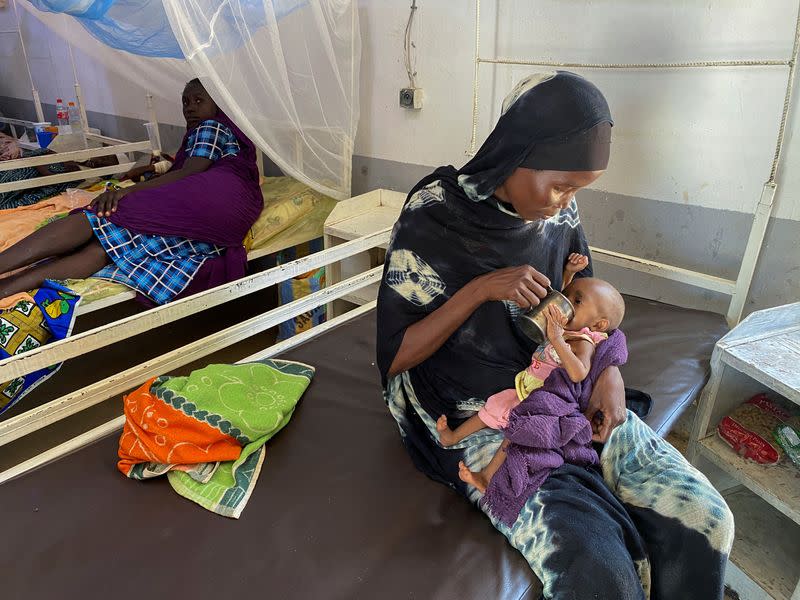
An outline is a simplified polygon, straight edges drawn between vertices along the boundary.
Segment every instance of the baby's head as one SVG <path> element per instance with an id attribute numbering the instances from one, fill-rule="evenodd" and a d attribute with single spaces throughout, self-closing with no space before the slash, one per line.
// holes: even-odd
<path id="1" fill-rule="evenodd" d="M 562 292 L 572 303 L 575 310 L 574 316 L 567 326 L 571 330 L 577 331 L 586 327 L 593 331 L 608 333 L 619 327 L 624 316 L 625 306 L 622 296 L 612 285 L 605 281 L 594 278 L 577 278 Z"/>
<path id="2" fill-rule="evenodd" d="M 185 87 L 182 96 L 183 114 L 186 120 L 187 129 L 191 129 L 195 127 L 205 120 L 214 119 L 218 112 L 217 106 L 205 89 L 199 79 L 195 78 L 188 82 Z"/>

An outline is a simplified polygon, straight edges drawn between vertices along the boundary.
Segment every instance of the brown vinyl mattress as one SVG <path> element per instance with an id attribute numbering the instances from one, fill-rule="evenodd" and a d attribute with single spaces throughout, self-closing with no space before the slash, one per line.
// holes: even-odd
<path id="1" fill-rule="evenodd" d="M 431 482 L 415 470 L 406 456 L 396 427 L 383 402 L 374 357 L 374 311 L 293 350 L 286 357 L 316 366 L 316 376 L 288 426 L 269 444 L 259 483 L 238 522 L 215 515 L 174 494 L 165 478 L 143 482 L 130 481 L 115 471 L 117 434 L 107 438 L 0 487 L 2 598 L 151 600 L 240 598 L 324 600 L 333 599 L 538 599 L 538 584 L 525 562 L 479 512 L 448 488 Z M 624 328 L 629 340 L 630 360 L 623 370 L 626 385 L 651 393 L 655 405 L 648 422 L 663 433 L 699 392 L 706 379 L 709 359 L 715 341 L 727 330 L 721 316 L 630 298 Z"/>

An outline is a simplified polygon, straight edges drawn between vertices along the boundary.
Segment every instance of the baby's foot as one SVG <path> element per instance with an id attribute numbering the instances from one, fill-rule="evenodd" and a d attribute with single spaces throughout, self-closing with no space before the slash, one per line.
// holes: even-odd
<path id="1" fill-rule="evenodd" d="M 436 428 L 439 435 L 440 443 L 444 446 L 449 446 L 458 442 L 454 432 L 449 428 L 447 418 L 445 415 L 439 417 L 436 423 Z"/>
<path id="2" fill-rule="evenodd" d="M 482 471 L 477 473 L 470 471 L 463 461 L 459 461 L 459 478 L 463 481 L 477 488 L 481 493 L 485 493 L 488 483 L 486 478 Z"/>

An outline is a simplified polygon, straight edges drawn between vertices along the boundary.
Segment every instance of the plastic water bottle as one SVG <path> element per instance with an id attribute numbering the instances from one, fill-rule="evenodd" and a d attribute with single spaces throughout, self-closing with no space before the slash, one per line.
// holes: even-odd
<path id="1" fill-rule="evenodd" d="M 77 134 L 80 139 L 83 148 L 88 148 L 86 134 L 82 120 L 80 111 L 74 102 L 68 102 L 68 110 L 69 124 L 71 129 L 74 134 Z"/>
<path id="2" fill-rule="evenodd" d="M 56 102 L 56 106 L 57 114 L 56 113 L 58 124 L 59 126 L 66 125 L 68 117 L 65 117 L 65 109 L 63 101 L 61 98 L 57 98 Z"/>
<path id="3" fill-rule="evenodd" d="M 83 129 L 80 112 L 76 106 L 74 102 L 68 102 L 68 121 L 73 133 L 82 133 Z"/>
<path id="4" fill-rule="evenodd" d="M 56 102 L 57 116 L 57 121 L 60 134 L 67 134 L 72 132 L 69 123 L 69 114 L 61 98 L 58 98 Z"/>

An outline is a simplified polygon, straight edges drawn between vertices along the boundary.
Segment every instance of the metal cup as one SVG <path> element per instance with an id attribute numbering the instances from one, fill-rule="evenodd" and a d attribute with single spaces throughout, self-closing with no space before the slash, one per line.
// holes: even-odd
<path id="1" fill-rule="evenodd" d="M 526 312 L 520 315 L 517 319 L 517 323 L 524 334 L 540 346 L 546 340 L 547 322 L 545 311 L 552 303 L 560 308 L 567 320 L 571 320 L 574 315 L 574 308 L 570 301 L 561 293 L 549 287 L 548 292 L 545 298 L 541 299 L 540 303 Z"/>

